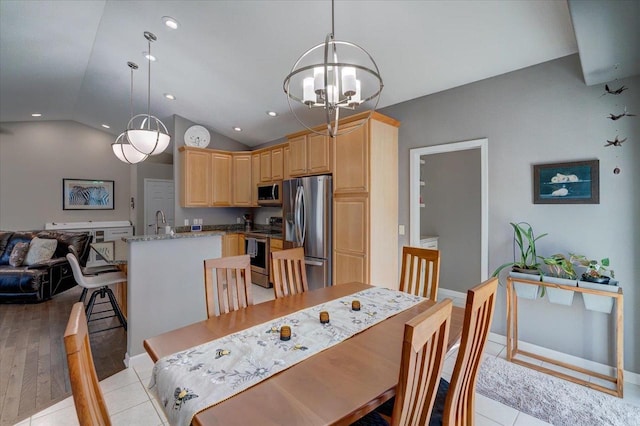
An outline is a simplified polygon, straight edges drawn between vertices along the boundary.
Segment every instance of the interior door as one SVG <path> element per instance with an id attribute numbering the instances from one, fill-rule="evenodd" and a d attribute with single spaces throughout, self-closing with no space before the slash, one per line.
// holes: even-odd
<path id="1" fill-rule="evenodd" d="M 174 227 L 174 213 L 175 207 L 174 180 L 152 179 L 144 179 L 144 197 L 145 201 L 144 206 L 144 218 L 145 216 L 144 231 L 145 235 L 154 233 L 156 218 L 156 211 L 161 210 L 164 212 L 167 225 Z"/>

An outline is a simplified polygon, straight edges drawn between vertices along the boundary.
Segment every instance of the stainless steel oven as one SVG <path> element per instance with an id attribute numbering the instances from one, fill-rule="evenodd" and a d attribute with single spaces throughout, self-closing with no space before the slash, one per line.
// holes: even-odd
<path id="1" fill-rule="evenodd" d="M 268 288 L 272 287 L 269 281 L 269 238 L 261 234 L 257 234 L 247 233 L 245 240 L 245 253 L 249 254 L 252 274 L 252 282 L 263 287 Z"/>

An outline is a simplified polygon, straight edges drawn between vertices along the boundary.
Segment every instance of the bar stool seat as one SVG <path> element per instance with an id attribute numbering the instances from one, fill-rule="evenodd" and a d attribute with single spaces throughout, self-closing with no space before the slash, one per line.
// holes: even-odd
<path id="1" fill-rule="evenodd" d="M 73 253 L 68 253 L 66 256 L 71 266 L 75 280 L 83 289 L 80 301 L 84 303 L 88 290 L 97 290 L 92 293 L 86 308 L 87 322 L 99 320 L 114 317 L 118 318 L 120 325 L 91 332 L 94 333 L 122 327 L 127 331 L 127 322 L 123 315 L 112 291 L 108 286 L 110 285 L 127 281 L 126 275 L 123 271 L 98 273 L 90 275 L 83 274 L 82 269 L 76 257 Z M 104 316 L 97 318 L 91 319 L 97 295 L 103 298 L 108 296 L 109 302 L 103 302 L 97 304 L 109 303 L 115 315 Z M 108 311 L 100 311 L 99 313 Z"/>

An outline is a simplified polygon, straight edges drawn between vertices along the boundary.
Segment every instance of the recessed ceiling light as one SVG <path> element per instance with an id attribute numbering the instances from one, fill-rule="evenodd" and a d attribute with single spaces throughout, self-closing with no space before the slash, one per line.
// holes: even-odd
<path id="1" fill-rule="evenodd" d="M 271 117 L 276 117 L 278 116 L 277 112 L 273 111 L 269 111 L 265 112 Z"/>
<path id="2" fill-rule="evenodd" d="M 40 117 L 43 115 L 40 113 L 32 113 L 31 116 L 34 117 Z"/>
<path id="3" fill-rule="evenodd" d="M 233 127 L 233 130 L 237 132 L 241 132 L 242 130 L 241 128 L 236 126 L 237 127 Z"/>
<path id="4" fill-rule="evenodd" d="M 106 124 L 101 124 L 102 127 L 108 129 L 110 128 L 110 126 Z"/>
<path id="5" fill-rule="evenodd" d="M 154 62 L 158 59 L 153 55 L 149 55 L 147 51 L 143 51 L 145 52 L 142 52 L 144 57 L 149 60 Z"/>
<path id="6" fill-rule="evenodd" d="M 176 97 L 173 95 L 169 93 L 164 93 L 164 97 L 170 100 L 176 100 Z"/>
<path id="7" fill-rule="evenodd" d="M 179 26 L 179 24 L 177 20 L 176 19 L 169 16 L 163 16 L 162 18 L 162 22 L 166 25 L 165 26 L 171 29 L 177 29 Z"/>

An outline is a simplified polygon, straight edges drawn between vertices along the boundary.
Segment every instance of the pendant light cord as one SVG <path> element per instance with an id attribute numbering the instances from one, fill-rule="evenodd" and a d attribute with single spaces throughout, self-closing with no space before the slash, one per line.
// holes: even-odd
<path id="1" fill-rule="evenodd" d="M 332 27 L 331 32 L 333 36 L 335 36 L 334 21 L 334 0 L 332 0 L 331 5 L 332 5 L 331 10 L 332 15 L 331 17 Z"/>
<path id="2" fill-rule="evenodd" d="M 151 45 L 151 41 L 148 37 L 148 112 L 147 129 L 150 129 L 150 123 L 151 119 L 150 112 L 150 89 L 151 67 Z"/>

